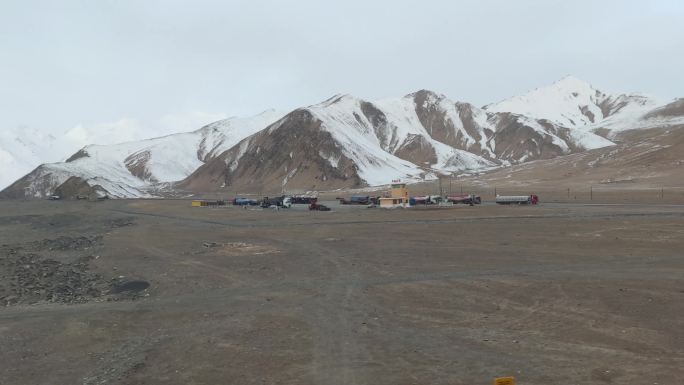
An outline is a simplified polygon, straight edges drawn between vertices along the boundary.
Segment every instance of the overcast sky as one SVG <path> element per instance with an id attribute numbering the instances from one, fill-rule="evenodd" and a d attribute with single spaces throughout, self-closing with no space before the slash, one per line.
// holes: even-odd
<path id="1" fill-rule="evenodd" d="M 269 108 L 284 110 L 315 103 L 339 92 L 371 99 L 400 96 L 426 87 L 455 99 L 482 105 L 552 82 L 570 73 L 608 91 L 635 91 L 670 98 L 684 94 L 684 0 L 643 1 L 519 1 L 400 1 L 396 0 L 294 1 L 209 1 L 3 0 L 0 4 L 0 130 L 26 126 L 58 132 L 77 126 L 91 128 L 131 125 L 152 135 L 162 132 L 188 130 L 225 116 L 254 114 Z"/>

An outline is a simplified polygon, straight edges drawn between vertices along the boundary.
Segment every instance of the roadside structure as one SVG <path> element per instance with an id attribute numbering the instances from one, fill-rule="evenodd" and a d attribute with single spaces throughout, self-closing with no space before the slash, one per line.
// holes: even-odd
<path id="1" fill-rule="evenodd" d="M 409 192 L 406 183 L 403 183 L 399 180 L 393 180 L 391 186 L 390 197 L 383 197 L 379 199 L 381 208 L 407 207 L 409 203 Z"/>

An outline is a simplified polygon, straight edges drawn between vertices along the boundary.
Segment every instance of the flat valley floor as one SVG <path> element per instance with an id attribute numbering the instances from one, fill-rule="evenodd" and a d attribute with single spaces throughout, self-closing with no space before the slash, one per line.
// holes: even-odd
<path id="1" fill-rule="evenodd" d="M 0 385 L 32 384 L 308 384 L 329 385 L 490 384 L 496 376 L 515 376 L 518 385 L 579 384 L 681 384 L 684 371 L 684 205 L 613 205 L 545 204 L 535 207 L 464 206 L 450 209 L 386 210 L 335 206 L 333 212 L 309 212 L 303 208 L 276 211 L 233 208 L 193 208 L 183 200 L 114 200 L 102 202 L 68 201 L 0 202 Z"/>

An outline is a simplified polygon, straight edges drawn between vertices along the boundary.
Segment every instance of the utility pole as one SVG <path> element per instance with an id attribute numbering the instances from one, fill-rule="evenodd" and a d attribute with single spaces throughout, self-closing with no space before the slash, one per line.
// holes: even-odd
<path id="1" fill-rule="evenodd" d="M 594 201 L 593 200 L 593 186 L 594 185 L 590 186 L 590 200 Z"/>

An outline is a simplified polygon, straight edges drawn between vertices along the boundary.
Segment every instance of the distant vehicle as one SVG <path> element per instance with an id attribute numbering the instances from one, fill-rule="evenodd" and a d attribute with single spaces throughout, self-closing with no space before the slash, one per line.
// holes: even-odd
<path id="1" fill-rule="evenodd" d="M 291 197 L 282 195 L 284 196 L 270 198 L 268 197 L 264 197 L 261 202 L 261 208 L 267 208 L 273 206 L 285 208 L 290 208 L 292 204 Z"/>
<path id="2" fill-rule="evenodd" d="M 77 195 L 76 198 L 78 200 L 87 200 L 88 198 L 88 196 L 84 195 Z"/>
<path id="3" fill-rule="evenodd" d="M 296 195 L 292 197 L 291 198 L 291 204 L 310 204 L 313 202 L 317 201 L 317 197 L 313 196 L 303 195 Z"/>
<path id="4" fill-rule="evenodd" d="M 317 203 L 317 199 L 315 199 L 310 203 L 309 208 L 309 210 L 318 211 L 330 211 L 332 210 L 328 207 L 324 205 L 320 204 Z"/>
<path id="5" fill-rule="evenodd" d="M 351 196 L 350 199 L 340 198 L 341 197 L 336 198 L 339 202 L 340 204 L 347 205 L 367 205 L 373 203 L 373 199 L 369 196 Z"/>
<path id="6" fill-rule="evenodd" d="M 505 196 L 497 195 L 495 202 L 498 204 L 504 204 L 508 205 L 512 204 L 525 205 L 534 205 L 538 204 L 539 200 L 538 196 L 534 194 L 524 196 Z"/>
<path id="7" fill-rule="evenodd" d="M 409 205 L 413 206 L 416 205 L 427 205 L 438 204 L 442 201 L 442 197 L 437 195 L 426 195 L 424 196 L 417 196 L 409 198 Z"/>
<path id="8" fill-rule="evenodd" d="M 452 194 L 447 196 L 447 201 L 456 204 L 462 203 L 463 204 L 482 204 L 481 197 L 476 195 L 470 194 Z"/>
<path id="9" fill-rule="evenodd" d="M 61 196 L 57 195 L 52 195 L 47 198 L 49 200 L 61 200 Z"/>
<path id="10" fill-rule="evenodd" d="M 260 204 L 257 200 L 248 198 L 236 198 L 234 199 L 233 200 L 233 205 L 244 206 L 256 206 Z"/>

